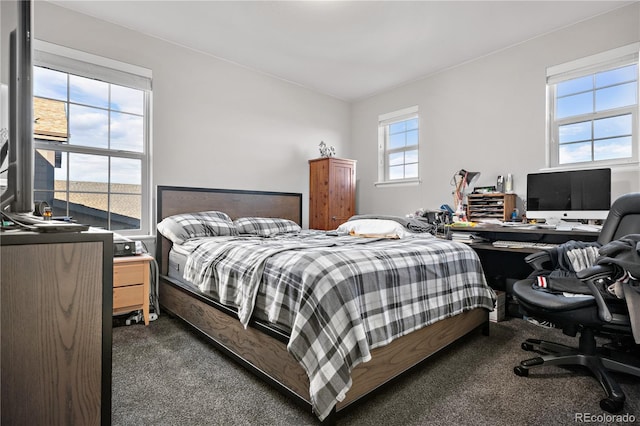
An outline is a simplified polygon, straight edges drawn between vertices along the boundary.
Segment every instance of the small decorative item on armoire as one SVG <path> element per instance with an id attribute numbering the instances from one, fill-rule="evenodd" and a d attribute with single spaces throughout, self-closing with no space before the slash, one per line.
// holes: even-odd
<path id="1" fill-rule="evenodd" d="M 322 140 L 319 145 L 319 149 L 321 156 L 321 157 L 325 158 L 334 157 L 335 155 L 335 148 L 332 146 L 327 146 Z"/>

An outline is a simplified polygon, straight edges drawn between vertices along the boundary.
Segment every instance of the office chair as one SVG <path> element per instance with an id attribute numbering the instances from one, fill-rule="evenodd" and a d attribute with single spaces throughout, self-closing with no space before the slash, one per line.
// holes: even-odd
<path id="1" fill-rule="evenodd" d="M 639 348 L 633 341 L 629 312 L 625 301 L 609 294 L 605 289 L 619 277 L 620 268 L 610 264 L 595 265 L 578 272 L 575 280 L 562 281 L 570 286 L 575 281 L 576 293 L 583 293 L 585 297 L 569 297 L 540 288 L 535 285 L 537 275 L 543 275 L 549 272 L 549 265 L 558 263 L 552 257 L 557 252 L 547 251 L 529 255 L 525 260 L 535 268 L 531 278 L 516 282 L 513 287 L 513 294 L 519 304 L 521 311 L 526 315 L 553 323 L 567 335 L 574 337 L 580 332 L 578 348 L 536 339 L 529 339 L 521 344 L 522 350 L 539 352 L 539 356 L 522 361 L 514 370 L 515 375 L 527 377 L 531 368 L 544 365 L 580 365 L 589 369 L 605 390 L 607 397 L 600 401 L 600 408 L 611 413 L 619 412 L 623 408 L 625 396 L 619 385 L 610 374 L 610 371 L 625 373 L 640 377 L 640 357 L 632 352 Z M 603 245 L 631 234 L 640 234 L 640 192 L 622 196 L 614 202 L 597 240 L 598 245 Z M 598 347 L 595 335 L 609 337 L 612 343 Z"/>

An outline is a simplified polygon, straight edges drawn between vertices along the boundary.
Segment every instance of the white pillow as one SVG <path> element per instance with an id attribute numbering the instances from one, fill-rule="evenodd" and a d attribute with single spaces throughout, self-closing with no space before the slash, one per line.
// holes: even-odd
<path id="1" fill-rule="evenodd" d="M 403 238 L 414 234 L 396 221 L 383 219 L 359 219 L 348 221 L 340 225 L 336 230 L 340 233 L 352 234 L 379 235 L 389 236 L 394 235 Z"/>

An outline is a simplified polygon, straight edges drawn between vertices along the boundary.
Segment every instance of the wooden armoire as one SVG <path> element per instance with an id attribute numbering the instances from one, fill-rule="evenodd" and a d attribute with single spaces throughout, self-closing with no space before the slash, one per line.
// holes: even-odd
<path id="1" fill-rule="evenodd" d="M 309 216 L 309 229 L 333 230 L 346 221 L 355 213 L 356 181 L 356 161 L 352 160 L 330 157 L 310 160 L 310 193 Z"/>

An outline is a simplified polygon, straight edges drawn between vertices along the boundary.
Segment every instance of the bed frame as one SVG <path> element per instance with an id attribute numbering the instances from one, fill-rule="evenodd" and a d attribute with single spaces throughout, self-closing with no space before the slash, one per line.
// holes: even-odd
<path id="1" fill-rule="evenodd" d="M 252 321 L 246 330 L 242 327 L 234 311 L 184 286 L 167 276 L 168 254 L 172 243 L 158 233 L 157 238 L 157 259 L 160 270 L 159 294 L 160 304 L 171 314 L 182 319 L 208 338 L 213 344 L 298 403 L 310 408 L 309 380 L 302 367 L 287 351 L 288 335 L 264 322 Z M 489 334 L 488 310 L 478 308 L 438 322 L 397 339 L 388 345 L 372 350 L 372 360 L 359 365 L 352 372 L 353 384 L 343 401 L 338 402 L 331 415 L 325 419 L 325 423 L 335 423 L 336 414 L 386 383 L 477 328 Z M 182 213 L 211 210 L 223 211 L 233 218 L 253 216 L 286 218 L 302 224 L 302 193 L 292 193 L 160 186 L 157 190 L 157 222 L 171 215 Z"/>

